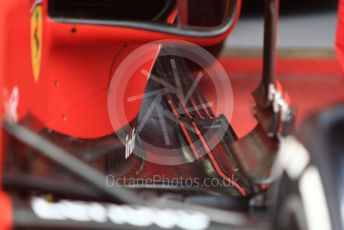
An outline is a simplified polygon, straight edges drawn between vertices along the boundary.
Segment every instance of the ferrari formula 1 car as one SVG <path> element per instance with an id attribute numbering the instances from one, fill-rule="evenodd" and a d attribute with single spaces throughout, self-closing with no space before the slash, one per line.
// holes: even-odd
<path id="1" fill-rule="evenodd" d="M 340 229 L 344 227 L 343 209 L 342 156 L 344 129 L 344 108 L 335 108 L 310 119 L 299 134 L 294 133 L 294 113 L 287 95 L 275 78 L 275 55 L 279 0 L 265 0 L 265 14 L 264 66 L 261 82 L 253 94 L 256 104 L 253 110 L 258 125 L 246 136 L 239 139 L 230 123 L 233 107 L 233 94 L 228 76 L 216 58 L 220 52 L 224 41 L 235 26 L 240 14 L 241 0 L 2 0 L 0 6 L 1 46 L 0 71 L 2 102 L 1 158 L 0 229 L 179 229 L 192 230 L 217 229 Z"/>

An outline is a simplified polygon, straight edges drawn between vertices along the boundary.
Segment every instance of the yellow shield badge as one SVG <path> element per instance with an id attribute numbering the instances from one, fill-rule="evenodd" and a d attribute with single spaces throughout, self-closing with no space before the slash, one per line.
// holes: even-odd
<path id="1" fill-rule="evenodd" d="M 34 79 L 36 83 L 39 79 L 41 61 L 42 51 L 42 29 L 43 9 L 41 4 L 35 4 L 32 11 L 31 16 L 31 50 L 32 64 Z"/>

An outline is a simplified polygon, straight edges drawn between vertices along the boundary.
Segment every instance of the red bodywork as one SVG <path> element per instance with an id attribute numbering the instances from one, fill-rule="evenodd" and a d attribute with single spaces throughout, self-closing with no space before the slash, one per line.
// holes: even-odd
<path id="1" fill-rule="evenodd" d="M 340 63 L 342 67 L 343 73 L 344 71 L 344 1 L 342 0 L 339 1 L 338 20 L 337 32 L 336 43 L 337 55 Z"/>
<path id="2" fill-rule="evenodd" d="M 5 55 L 3 74 L 4 86 L 9 92 L 17 85 L 20 94 L 18 110 L 18 116 L 19 120 L 29 113 L 40 120 L 44 126 L 60 133 L 81 138 L 95 138 L 110 134 L 119 127 L 112 127 L 108 118 L 107 103 L 107 91 L 113 72 L 118 64 L 134 49 L 146 43 L 161 39 L 176 39 L 187 40 L 205 46 L 214 45 L 224 40 L 236 23 L 225 33 L 217 37 L 209 38 L 191 38 L 129 28 L 89 25 L 80 25 L 64 24 L 53 21 L 48 15 L 46 1 L 42 1 L 43 11 L 43 34 L 41 68 L 38 82 L 34 81 L 31 63 L 30 13 L 34 0 L 28 0 L 24 1 L 16 0 L 2 2 L 2 11 L 5 11 L 2 23 L 3 29 L 2 43 L 5 47 L 2 54 Z M 128 111 L 116 111 L 116 113 L 126 113 L 129 120 L 134 119 L 139 110 L 140 100 L 134 105 L 124 106 Z M 130 91 L 135 91 L 136 95 L 143 94 L 146 82 L 142 80 L 131 84 Z M 147 63 L 147 67 L 152 65 L 160 47 L 155 47 L 152 51 L 152 63 Z M 133 81 L 138 79 L 134 75 Z"/>
<path id="3" fill-rule="evenodd" d="M 31 53 L 31 16 L 35 0 L 2 0 L 0 4 L 0 26 L 2 34 L 0 38 L 0 88 L 2 92 L 2 105 L 8 99 L 8 95 L 16 86 L 18 90 L 17 122 L 30 115 L 34 117 L 41 123 L 42 128 L 48 128 L 59 133 L 80 138 L 99 138 L 110 134 L 128 124 L 123 123 L 117 127 L 112 127 L 108 116 L 109 112 L 107 104 L 108 88 L 113 74 L 119 64 L 131 51 L 146 43 L 162 39 L 175 39 L 186 40 L 204 46 L 217 44 L 225 39 L 235 26 L 239 16 L 238 12 L 232 26 L 224 33 L 216 37 L 206 38 L 192 38 L 130 28 L 90 25 L 81 25 L 65 24 L 53 21 L 48 15 L 47 8 L 47 0 L 42 1 L 43 16 L 42 23 L 42 55 L 38 80 L 34 81 Z M 10 229 L 11 217 L 11 206 L 10 201 L 6 194 L 0 193 L 0 229 Z M 147 78 L 141 77 L 136 73 L 130 79 L 127 87 L 129 92 L 138 95 L 143 94 L 147 83 Z M 114 113 L 126 114 L 128 120 L 134 119 L 138 114 L 140 107 L 140 100 L 129 106 L 117 106 L 126 109 L 121 111 L 114 106 Z M 150 54 L 151 62 L 145 63 L 145 68 L 150 70 L 159 51 L 160 45 L 155 46 Z M 1 115 L 5 114 L 4 106 L 1 106 Z M 2 150 L 3 141 L 0 136 L 0 146 Z M 4 155 L 0 151 L 0 164 Z M 176 15 L 171 15 L 168 20 L 173 20 Z M 238 11 L 242 1 L 238 1 Z M 123 101 L 118 103 L 128 103 Z"/>

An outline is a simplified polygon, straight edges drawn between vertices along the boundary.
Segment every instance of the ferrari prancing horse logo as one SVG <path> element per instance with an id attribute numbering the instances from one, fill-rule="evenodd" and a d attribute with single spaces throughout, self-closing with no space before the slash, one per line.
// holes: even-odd
<path id="1" fill-rule="evenodd" d="M 42 25 L 43 11 L 41 3 L 36 5 L 35 4 L 31 14 L 31 52 L 32 64 L 34 79 L 36 83 L 39 79 L 41 61 L 42 51 Z"/>

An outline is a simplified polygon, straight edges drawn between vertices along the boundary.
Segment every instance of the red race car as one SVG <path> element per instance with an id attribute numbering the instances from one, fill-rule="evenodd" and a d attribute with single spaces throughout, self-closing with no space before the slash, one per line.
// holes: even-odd
<path id="1" fill-rule="evenodd" d="M 233 110 L 233 93 L 228 75 L 217 59 L 224 41 L 234 28 L 240 16 L 241 0 L 3 0 L 0 5 L 0 26 L 2 33 L 0 40 L 0 59 L 2 103 L 1 113 L 2 123 L 0 163 L 2 185 L 0 195 L 0 229 L 183 229 L 188 230 L 221 229 L 285 229 L 294 215 L 298 218 L 295 225 L 315 229 L 316 222 L 307 200 L 303 200 L 299 213 L 287 205 L 290 197 L 304 198 L 293 184 L 296 178 L 304 182 L 301 171 L 306 169 L 310 176 L 319 175 L 308 165 L 312 156 L 305 149 L 313 153 L 312 145 L 300 134 L 300 141 L 290 136 L 295 134 L 293 128 L 294 113 L 287 94 L 275 79 L 275 55 L 279 0 L 265 0 L 265 14 L 264 68 L 261 82 L 253 94 L 256 104 L 253 112 L 258 124 L 246 137 L 238 138 L 230 123 Z M 333 220 L 326 217 L 322 229 L 338 225 L 340 218 Z M 301 164 L 295 163 L 294 155 L 299 152 Z M 319 193 L 320 204 L 326 203 L 323 193 Z M 274 193 L 279 180 L 282 193 Z M 285 146 L 296 146 L 298 151 L 291 151 Z M 322 192 L 318 176 L 315 181 Z M 307 180 L 303 187 L 309 189 Z"/>

